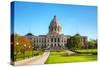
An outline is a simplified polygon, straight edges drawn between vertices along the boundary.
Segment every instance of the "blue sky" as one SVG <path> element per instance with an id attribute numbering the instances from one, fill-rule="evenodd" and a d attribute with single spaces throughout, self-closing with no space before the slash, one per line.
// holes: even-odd
<path id="1" fill-rule="evenodd" d="M 95 6 L 87 6 L 73 5 L 57 4 L 53 4 L 43 3 L 39 3 L 23 2 L 15 2 L 14 9 L 14 19 L 15 17 L 14 21 L 15 25 L 14 31 L 19 34 L 22 35 L 24 35 L 28 33 L 29 32 L 33 33 L 35 35 L 44 35 L 48 33 L 48 28 L 50 23 L 54 16 L 55 14 L 57 17 L 58 21 L 62 27 L 62 32 L 66 35 L 76 35 L 74 34 L 79 33 L 83 36 L 88 36 L 89 38 L 96 39 L 97 37 L 97 7 Z"/>

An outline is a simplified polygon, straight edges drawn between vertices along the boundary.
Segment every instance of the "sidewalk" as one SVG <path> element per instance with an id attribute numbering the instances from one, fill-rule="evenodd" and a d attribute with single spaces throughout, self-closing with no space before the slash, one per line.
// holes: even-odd
<path id="1" fill-rule="evenodd" d="M 51 52 L 45 52 L 41 55 L 30 58 L 20 61 L 15 62 L 14 65 L 17 66 L 27 65 L 38 64 L 44 64 L 44 63 L 47 59 L 50 53 Z"/>

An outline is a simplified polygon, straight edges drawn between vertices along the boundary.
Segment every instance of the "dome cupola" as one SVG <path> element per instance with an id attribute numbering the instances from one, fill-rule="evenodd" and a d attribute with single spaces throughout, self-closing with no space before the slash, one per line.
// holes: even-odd
<path id="1" fill-rule="evenodd" d="M 61 31 L 61 27 L 57 20 L 56 16 L 54 16 L 54 17 L 50 24 L 49 29 L 49 33 L 56 33 L 61 34 L 62 30 Z"/>

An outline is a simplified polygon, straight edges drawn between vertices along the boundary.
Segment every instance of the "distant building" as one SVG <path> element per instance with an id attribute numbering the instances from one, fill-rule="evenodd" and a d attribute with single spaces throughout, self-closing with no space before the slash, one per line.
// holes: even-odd
<path id="1" fill-rule="evenodd" d="M 62 28 L 58 22 L 56 18 L 56 17 L 55 15 L 51 22 L 49 26 L 49 33 L 48 31 L 47 35 L 41 35 L 37 36 L 33 35 L 30 33 L 29 32 L 26 36 L 32 40 L 33 47 L 37 47 L 38 45 L 38 48 L 56 48 L 57 49 L 66 47 L 65 46 L 66 43 L 67 45 L 67 39 L 71 37 L 68 35 L 64 35 L 62 32 Z M 87 37 L 83 37 L 83 44 L 85 48 L 87 45 Z"/>

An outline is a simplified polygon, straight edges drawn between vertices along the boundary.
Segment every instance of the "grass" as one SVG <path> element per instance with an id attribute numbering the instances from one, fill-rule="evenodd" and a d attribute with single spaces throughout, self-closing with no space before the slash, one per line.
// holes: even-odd
<path id="1" fill-rule="evenodd" d="M 75 50 L 78 52 L 97 52 L 97 49 L 83 49 L 81 50 Z"/>
<path id="2" fill-rule="evenodd" d="M 33 52 L 31 51 L 26 51 L 25 54 L 20 53 L 20 54 L 14 56 L 14 57 L 16 60 L 14 61 L 18 61 L 23 60 L 27 58 L 31 58 L 31 57 L 40 55 L 44 53 L 44 51 L 41 51 L 37 50 L 39 51 L 34 50 Z"/>
<path id="3" fill-rule="evenodd" d="M 97 55 L 97 49 L 84 49 L 86 50 L 83 49 L 81 50 L 75 50 L 75 52 L 82 54 L 90 54 Z"/>
<path id="4" fill-rule="evenodd" d="M 62 54 L 66 53 L 63 51 L 61 52 L 51 52 L 46 62 L 44 63 L 47 64 L 51 64 L 60 63 L 64 63 L 77 62 L 81 62 L 92 61 L 96 61 L 97 59 L 97 55 L 82 55 L 68 56 L 63 56 Z M 81 50 L 80 49 L 80 51 L 81 51 Z M 84 49 L 84 51 L 85 51 L 85 50 Z"/>

